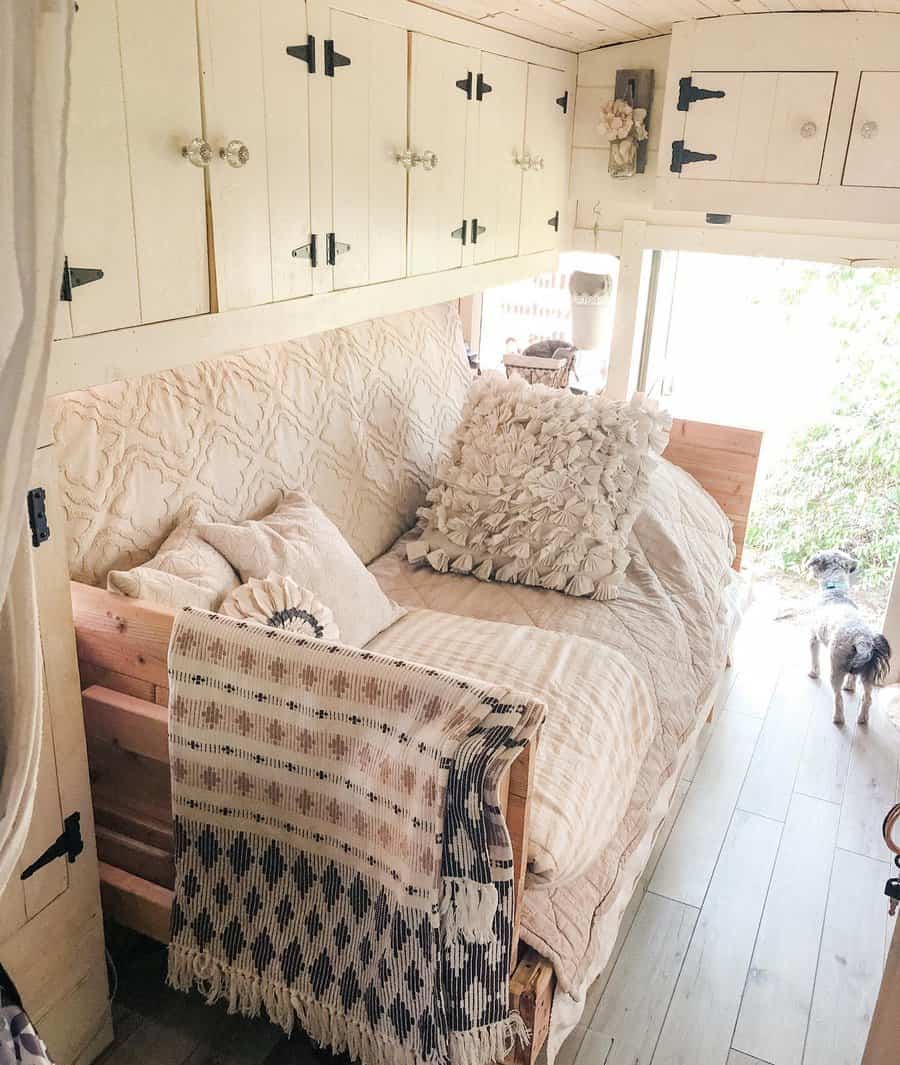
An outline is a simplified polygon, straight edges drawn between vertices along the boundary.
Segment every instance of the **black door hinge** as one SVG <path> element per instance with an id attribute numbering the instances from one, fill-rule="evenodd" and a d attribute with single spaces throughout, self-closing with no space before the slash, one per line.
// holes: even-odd
<path id="1" fill-rule="evenodd" d="M 692 163 L 704 161 L 713 161 L 717 159 L 717 155 L 713 153 L 696 152 L 692 150 L 685 148 L 683 140 L 672 141 L 672 154 L 670 167 L 670 171 L 674 173 L 680 173 L 683 166 Z"/>
<path id="2" fill-rule="evenodd" d="M 307 43 L 304 45 L 286 46 L 286 51 L 288 55 L 307 63 L 308 73 L 312 74 L 316 73 L 315 43 L 315 37 L 311 34 L 307 36 Z"/>
<path id="3" fill-rule="evenodd" d="M 566 90 L 563 95 L 555 100 L 556 104 L 561 107 L 563 114 L 567 114 L 568 102 L 568 90 Z"/>
<path id="4" fill-rule="evenodd" d="M 684 112 L 688 111 L 691 104 L 703 100 L 715 98 L 724 98 L 727 94 L 722 90 L 712 90 L 695 87 L 690 76 L 679 79 L 679 93 L 677 105 L 677 110 Z"/>
<path id="5" fill-rule="evenodd" d="M 98 268 L 88 268 L 70 267 L 66 256 L 64 262 L 60 294 L 60 301 L 72 302 L 72 289 L 102 279 L 104 275 L 103 270 Z"/>
<path id="6" fill-rule="evenodd" d="M 481 101 L 485 95 L 493 91 L 493 86 L 485 80 L 483 73 L 479 73 L 477 76 L 476 85 L 476 100 Z"/>
<path id="7" fill-rule="evenodd" d="M 309 242 L 293 249 L 291 253 L 292 257 L 299 258 L 305 257 L 309 259 L 311 267 L 315 269 L 318 265 L 317 234 L 311 234 Z"/>
<path id="8" fill-rule="evenodd" d="M 80 828 L 80 813 L 76 811 L 64 819 L 62 834 L 30 865 L 21 874 L 20 879 L 24 881 L 32 876 L 42 868 L 58 858 L 65 857 L 70 864 L 75 862 L 76 858 L 82 853 L 84 846 Z"/>
<path id="9" fill-rule="evenodd" d="M 486 232 L 486 227 L 478 225 L 478 218 L 473 218 L 471 221 L 471 243 L 476 244 L 480 235 Z"/>
<path id="10" fill-rule="evenodd" d="M 351 58 L 335 51 L 333 39 L 325 39 L 323 43 L 324 47 L 324 75 L 330 77 L 334 77 L 336 67 L 337 68 L 351 65 Z"/>
<path id="11" fill-rule="evenodd" d="M 336 256 L 348 252 L 352 246 L 348 243 L 340 242 L 336 241 L 334 232 L 331 232 L 326 235 L 326 261 L 327 265 L 334 266 L 336 263 Z"/>
<path id="12" fill-rule="evenodd" d="M 547 220 L 547 224 L 553 228 L 557 233 L 559 230 L 559 222 L 560 220 L 558 208 L 553 216 Z"/>
<path id="13" fill-rule="evenodd" d="M 451 239 L 460 239 L 463 246 L 467 245 L 467 240 L 468 224 L 467 220 L 463 220 L 461 227 L 458 228 L 451 232 Z"/>
<path id="14" fill-rule="evenodd" d="M 458 80 L 455 83 L 456 87 L 465 92 L 467 99 L 472 100 L 473 80 L 473 72 L 468 70 L 466 78 Z"/>
<path id="15" fill-rule="evenodd" d="M 38 547 L 50 538 L 50 529 L 46 518 L 45 491 L 41 486 L 27 491 L 27 509 L 29 525 L 31 530 L 33 547 Z"/>

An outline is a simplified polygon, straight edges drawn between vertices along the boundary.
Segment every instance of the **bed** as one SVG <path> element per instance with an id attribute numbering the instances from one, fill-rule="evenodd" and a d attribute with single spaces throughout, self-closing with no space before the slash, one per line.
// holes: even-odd
<path id="1" fill-rule="evenodd" d="M 711 705 L 740 612 L 741 582 L 736 579 L 757 461 L 760 433 L 677 420 L 649 500 L 632 533 L 632 564 L 619 599 L 609 603 L 587 602 L 533 588 L 492 584 L 407 566 L 403 544 L 469 385 L 455 311 L 443 305 L 177 371 L 56 398 L 53 414 L 71 542 L 72 591 L 105 911 L 119 922 L 165 941 L 173 878 L 167 731 L 166 656 L 174 609 L 113 595 L 102 588 L 108 570 L 136 564 L 152 554 L 186 501 L 200 500 L 228 519 L 270 510 L 283 487 L 303 486 L 326 511 L 382 585 L 409 613 L 368 645 L 377 651 L 476 676 L 480 672 L 548 698 L 550 719 L 537 746 L 527 748 L 508 774 L 506 805 L 516 864 L 518 941 L 510 994 L 535 1036 L 520 1058 L 532 1061 L 547 1040 L 553 1003 L 551 1054 L 578 1017 L 586 988 L 607 961 L 624 911 L 670 803 L 678 775 Z M 591 772 L 591 802 L 577 801 Z"/>

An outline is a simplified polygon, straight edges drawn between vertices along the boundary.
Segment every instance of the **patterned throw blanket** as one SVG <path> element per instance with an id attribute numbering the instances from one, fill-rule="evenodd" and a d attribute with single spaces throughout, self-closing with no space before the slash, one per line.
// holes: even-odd
<path id="1" fill-rule="evenodd" d="M 169 982 L 181 991 L 197 986 L 211 1002 L 224 996 L 231 1010 L 255 1016 L 262 1008 L 289 1033 L 296 1019 L 317 1043 L 371 1065 L 415 1065 L 426 1062 L 478 1065 L 509 1056 L 516 1040 L 528 1038 L 519 1016 L 509 1013 L 508 989 L 513 907 L 513 860 L 498 793 L 501 775 L 541 724 L 543 704 L 415 664 L 188 609 L 176 618 L 169 650 L 170 739 L 175 827 L 176 880 L 169 957 Z"/>

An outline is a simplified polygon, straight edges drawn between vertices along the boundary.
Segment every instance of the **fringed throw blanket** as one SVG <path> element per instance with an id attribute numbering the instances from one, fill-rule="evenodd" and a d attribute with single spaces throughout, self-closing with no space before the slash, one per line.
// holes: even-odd
<path id="1" fill-rule="evenodd" d="M 512 851 L 498 796 L 500 777 L 543 720 L 542 704 L 418 665 L 189 609 L 176 618 L 169 650 L 170 746 L 175 824 L 176 879 L 169 953 L 169 981 L 179 989 L 201 988 L 211 1002 L 224 996 L 231 1010 L 254 1016 L 262 1008 L 289 1032 L 296 1020 L 319 1044 L 374 1065 L 414 1065 L 423 1061 L 478 1065 L 505 1057 L 526 1032 L 507 1006 L 514 889 Z"/>

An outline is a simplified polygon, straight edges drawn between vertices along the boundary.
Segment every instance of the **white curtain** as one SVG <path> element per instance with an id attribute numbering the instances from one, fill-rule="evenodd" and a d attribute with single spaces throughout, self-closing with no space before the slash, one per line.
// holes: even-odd
<path id="1" fill-rule="evenodd" d="M 41 732 L 41 667 L 30 540 L 26 527 L 25 501 L 42 412 L 52 329 L 58 301 L 62 264 L 62 201 L 71 0 L 0 0 L 0 892 L 5 886 L 21 854 L 33 805 Z"/>

